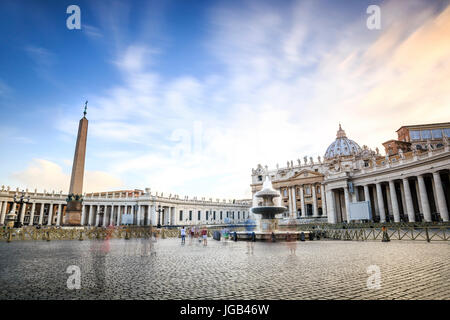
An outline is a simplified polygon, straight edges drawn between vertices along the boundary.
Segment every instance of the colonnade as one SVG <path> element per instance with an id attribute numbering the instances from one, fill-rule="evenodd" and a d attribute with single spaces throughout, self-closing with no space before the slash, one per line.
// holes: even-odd
<path id="1" fill-rule="evenodd" d="M 450 200 L 450 191 L 448 171 L 435 171 L 401 177 L 394 177 L 388 180 L 380 179 L 373 183 L 367 183 L 361 184 L 356 181 L 353 188 L 353 192 L 350 193 L 348 184 L 343 187 L 338 188 L 334 188 L 327 186 L 326 197 L 328 213 L 328 222 L 333 223 L 345 221 L 349 222 L 349 209 L 352 202 L 363 201 L 368 201 L 372 210 L 374 220 L 382 222 L 392 221 L 397 222 L 415 222 L 422 221 L 429 222 L 439 220 L 446 222 L 449 221 L 448 203 Z M 443 183 L 441 175 L 447 180 Z"/>

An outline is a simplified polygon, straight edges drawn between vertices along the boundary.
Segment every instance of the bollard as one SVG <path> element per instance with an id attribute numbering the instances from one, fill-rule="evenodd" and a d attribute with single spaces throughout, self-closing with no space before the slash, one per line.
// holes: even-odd
<path id="1" fill-rule="evenodd" d="M 46 240 L 48 241 L 52 240 L 50 238 L 50 232 L 48 231 L 46 232 L 47 236 Z"/>
<path id="2" fill-rule="evenodd" d="M 80 231 L 79 241 L 83 241 L 83 230 Z"/>

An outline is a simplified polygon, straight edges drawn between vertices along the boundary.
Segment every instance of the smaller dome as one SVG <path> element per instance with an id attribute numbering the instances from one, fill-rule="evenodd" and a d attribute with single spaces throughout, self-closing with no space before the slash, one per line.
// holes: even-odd
<path id="1" fill-rule="evenodd" d="M 325 159 L 330 159 L 339 156 L 350 156 L 354 154 L 359 154 L 362 150 L 356 142 L 352 140 L 347 138 L 344 130 L 342 129 L 339 123 L 339 129 L 337 132 L 337 137 L 335 141 L 328 147 L 324 156 Z"/>

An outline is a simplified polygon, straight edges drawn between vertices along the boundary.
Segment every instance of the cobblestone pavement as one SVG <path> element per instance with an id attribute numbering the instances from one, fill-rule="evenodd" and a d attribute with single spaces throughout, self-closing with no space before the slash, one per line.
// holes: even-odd
<path id="1" fill-rule="evenodd" d="M 210 239 L 206 247 L 196 242 L 190 244 L 188 239 L 183 247 L 178 239 L 164 239 L 153 243 L 147 239 L 112 240 L 60 241 L 21 241 L 0 243 L 0 299 L 299 299 L 450 299 L 450 248 L 448 243 L 433 243 L 406 241 L 389 242 L 313 241 L 299 242 L 295 244 L 255 242 L 252 250 L 250 242 L 220 242 Z M 69 265 L 78 265 L 81 270 L 81 290 L 69 290 L 66 285 L 69 274 L 65 272 Z M 367 289 L 367 268 L 371 265 L 379 266 L 381 273 L 381 289 Z M 296 250 L 295 255 L 291 253 L 294 245 Z"/>

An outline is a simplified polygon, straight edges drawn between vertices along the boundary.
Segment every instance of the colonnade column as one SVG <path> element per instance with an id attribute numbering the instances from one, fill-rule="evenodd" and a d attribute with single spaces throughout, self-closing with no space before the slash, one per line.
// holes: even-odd
<path id="1" fill-rule="evenodd" d="M 117 215 L 116 226 L 119 226 L 120 224 L 121 208 L 123 206 L 119 205 L 117 207 Z"/>
<path id="2" fill-rule="evenodd" d="M 48 219 L 48 223 L 46 224 L 50 226 L 52 222 L 53 208 L 53 203 L 50 203 L 49 210 Z"/>
<path id="3" fill-rule="evenodd" d="M 405 197 L 406 206 L 407 210 L 408 218 L 409 222 L 415 222 L 415 215 L 414 210 L 411 193 L 409 183 L 408 178 L 403 178 L 402 181 L 403 181 L 403 185 Z"/>
<path id="4" fill-rule="evenodd" d="M 336 219 L 335 204 L 334 194 L 332 190 L 328 190 L 326 191 L 326 195 L 327 201 L 326 199 L 327 206 L 328 218 L 328 222 L 331 223 L 335 224 L 336 223 Z"/>
<path id="5" fill-rule="evenodd" d="M 62 212 L 61 208 L 62 205 L 60 204 L 58 204 L 57 218 L 56 225 L 59 226 L 60 226 L 61 218 L 61 213 L 62 215 L 61 210 Z"/>
<path id="6" fill-rule="evenodd" d="M 24 220 L 26 209 L 27 204 L 25 203 L 24 202 L 21 206 L 20 221 L 23 226 Z"/>
<path id="7" fill-rule="evenodd" d="M 382 192 L 381 183 L 376 183 L 377 198 L 379 211 L 380 218 L 380 222 L 386 222 L 386 216 L 385 209 Z"/>
<path id="8" fill-rule="evenodd" d="M 4 224 L 5 216 L 6 218 L 6 212 L 8 203 L 7 201 L 3 201 L 5 202 L 1 202 L 3 203 L 0 219 L 0 224 Z"/>
<path id="9" fill-rule="evenodd" d="M 400 216 L 398 202 L 396 193 L 395 188 L 395 184 L 393 180 L 389 181 L 389 187 L 390 195 L 392 206 L 394 218 L 395 223 L 396 222 L 400 222 Z"/>
<path id="10" fill-rule="evenodd" d="M 103 213 L 102 226 L 104 227 L 108 226 L 106 225 L 107 223 L 107 212 L 108 206 L 106 205 L 102 206 L 104 207 Z"/>
<path id="11" fill-rule="evenodd" d="M 45 203 L 41 203 L 40 213 L 39 218 L 39 225 L 42 225 L 43 221 L 44 211 Z"/>
<path id="12" fill-rule="evenodd" d="M 137 226 L 140 226 L 141 214 L 141 205 L 138 205 L 137 214 Z"/>
<path id="13" fill-rule="evenodd" d="M 444 222 L 448 222 L 449 220 L 449 215 L 445 197 L 442 184 L 441 179 L 439 172 L 433 172 L 433 180 L 435 187 L 438 205 L 439 212 L 441 217 Z"/>
<path id="14" fill-rule="evenodd" d="M 304 200 L 304 187 L 302 184 L 300 187 L 301 209 L 301 215 L 302 217 L 306 217 L 305 203 Z"/>
<path id="15" fill-rule="evenodd" d="M 313 200 L 313 215 L 314 217 L 318 217 L 318 209 L 317 202 L 316 185 L 314 184 L 311 185 L 312 190 Z"/>
<path id="16" fill-rule="evenodd" d="M 423 215 L 426 222 L 431 222 L 432 220 L 431 216 L 431 212 L 427 194 L 426 187 L 424 181 L 424 179 L 422 175 L 418 175 L 417 177 L 421 204 L 422 210 Z"/>
<path id="17" fill-rule="evenodd" d="M 33 202 L 32 205 L 30 217 L 30 220 L 29 225 L 32 226 L 33 224 L 34 216 L 35 212 L 35 208 L 36 204 L 37 203 Z"/>
<path id="18" fill-rule="evenodd" d="M 95 223 L 95 227 L 98 227 L 100 218 L 100 214 L 99 205 L 96 205 Z"/>
<path id="19" fill-rule="evenodd" d="M 83 226 L 84 225 L 85 217 L 86 205 L 82 205 L 82 209 L 81 220 L 80 224 Z"/>
<path id="20" fill-rule="evenodd" d="M 89 207 L 89 216 L 88 225 L 91 226 L 93 225 L 94 218 L 93 215 L 93 206 L 92 203 Z"/>
<path id="21" fill-rule="evenodd" d="M 348 186 L 345 186 L 344 189 L 345 206 L 346 208 L 346 221 L 349 222 L 350 220 L 350 212 L 349 208 L 350 204 L 350 200 L 349 195 Z"/>

